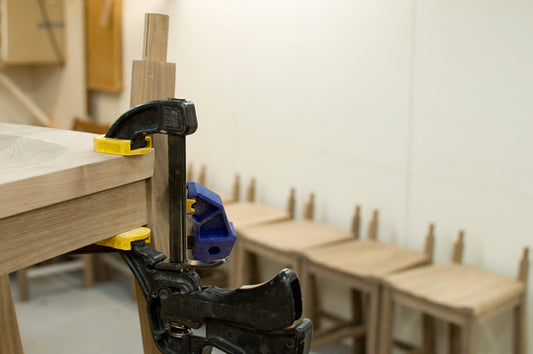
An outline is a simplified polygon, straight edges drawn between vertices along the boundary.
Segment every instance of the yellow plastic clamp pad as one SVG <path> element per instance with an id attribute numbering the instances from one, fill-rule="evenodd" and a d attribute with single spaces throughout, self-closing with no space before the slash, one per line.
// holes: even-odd
<path id="1" fill-rule="evenodd" d="M 131 243 L 135 241 L 142 240 L 146 240 L 146 243 L 150 243 L 151 229 L 144 227 L 139 227 L 124 233 L 119 234 L 95 243 L 97 245 L 104 246 L 116 249 L 123 250 L 131 250 Z"/>
<path id="2" fill-rule="evenodd" d="M 152 141 L 150 136 L 146 136 L 145 140 L 147 143 L 147 147 L 131 150 L 131 144 L 130 140 L 109 138 L 106 138 L 105 135 L 100 135 L 95 137 L 94 138 L 94 151 L 96 152 L 128 156 L 145 154 L 151 151 L 152 145 Z"/>
<path id="3" fill-rule="evenodd" d="M 197 201 L 194 199 L 189 199 L 188 197 L 187 202 L 187 214 L 188 214 L 194 213 L 195 209 L 191 206 Z"/>

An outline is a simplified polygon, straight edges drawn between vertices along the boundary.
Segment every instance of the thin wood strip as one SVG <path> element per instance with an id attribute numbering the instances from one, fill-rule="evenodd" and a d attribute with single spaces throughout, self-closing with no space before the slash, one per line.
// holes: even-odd
<path id="1" fill-rule="evenodd" d="M 247 190 L 246 199 L 246 201 L 250 203 L 254 203 L 256 196 L 256 179 L 254 178 L 252 178 L 250 182 L 250 184 Z"/>
<path id="2" fill-rule="evenodd" d="M 529 260 L 528 255 L 529 257 L 529 250 L 526 246 L 523 251 L 523 255 L 520 261 L 518 269 L 518 273 L 517 277 L 518 281 L 523 282 L 526 286 L 527 284 L 528 276 L 529 264 Z"/>
<path id="3" fill-rule="evenodd" d="M 301 257 L 296 254 L 290 253 L 285 253 L 270 249 L 261 244 L 256 243 L 252 240 L 242 239 L 241 247 L 248 253 L 252 253 L 279 263 L 291 268 L 297 267 L 296 263 L 301 262 Z"/>
<path id="4" fill-rule="evenodd" d="M 153 61 L 166 62 L 167 58 L 167 48 L 169 28 L 169 17 L 165 15 L 153 14 L 146 14 L 145 19 L 143 56 L 143 60 L 148 61 Z"/>
<path id="5" fill-rule="evenodd" d="M 360 238 L 360 223 L 361 225 L 360 205 L 356 205 L 354 215 L 352 220 L 352 224 L 351 229 L 354 235 L 355 240 Z"/>
<path id="6" fill-rule="evenodd" d="M 340 325 L 334 327 L 322 330 L 314 333 L 312 343 L 312 348 L 316 348 L 324 346 L 333 343 L 337 342 L 345 338 L 356 337 L 364 336 L 368 330 L 363 326 L 348 326 Z"/>
<path id="7" fill-rule="evenodd" d="M 187 181 L 189 182 L 194 181 L 193 170 L 193 163 L 190 162 L 187 167 L 186 178 Z"/>
<path id="8" fill-rule="evenodd" d="M 26 270 L 27 277 L 30 279 L 61 273 L 82 270 L 84 266 L 84 261 L 81 259 L 73 259 L 75 260 L 61 262 L 39 267 L 31 267 Z"/>
<path id="9" fill-rule="evenodd" d="M 477 317 L 479 323 L 482 323 L 496 316 L 501 313 L 508 311 L 518 306 L 523 302 L 523 295 L 519 295 L 505 302 L 497 305 L 489 309 L 487 309 Z"/>
<path id="10" fill-rule="evenodd" d="M 206 166 L 202 164 L 200 172 L 198 179 L 198 183 L 202 185 L 205 185 L 206 183 Z"/>
<path id="11" fill-rule="evenodd" d="M 314 216 L 315 204 L 315 197 L 314 193 L 311 193 L 308 201 L 305 207 L 304 215 L 304 219 L 309 220 L 313 220 Z"/>
<path id="12" fill-rule="evenodd" d="M 367 293 L 371 291 L 378 284 L 373 282 L 366 279 L 355 276 L 348 274 L 317 264 L 307 261 L 307 265 L 309 273 L 326 277 L 331 280 L 338 282 L 347 286 Z"/>
<path id="13" fill-rule="evenodd" d="M 371 240 L 375 241 L 377 240 L 378 228 L 378 211 L 376 208 L 373 212 L 373 215 L 369 225 L 368 234 L 368 239 Z"/>
<path id="14" fill-rule="evenodd" d="M 464 246 L 464 232 L 465 231 L 461 230 L 459 232 L 457 241 L 454 243 L 452 257 L 452 262 L 457 263 L 462 263 L 463 252 Z"/>
<path id="15" fill-rule="evenodd" d="M 394 346 L 401 350 L 408 351 L 414 350 L 418 347 L 417 346 L 406 341 L 399 339 L 395 339 L 393 343 L 394 343 Z"/>
<path id="16" fill-rule="evenodd" d="M 430 222 L 428 232 L 426 236 L 425 242 L 424 249 L 425 254 L 428 255 L 429 259 L 429 263 L 433 263 L 434 249 L 434 244 L 435 240 L 434 231 L 434 224 Z"/>
<path id="17" fill-rule="evenodd" d="M 289 214 L 290 219 L 295 219 L 295 203 L 296 205 L 295 196 L 295 188 L 291 188 L 287 204 L 287 211 Z"/>
<path id="18" fill-rule="evenodd" d="M 462 325 L 468 317 L 473 316 L 472 311 L 466 310 L 460 312 L 455 309 L 450 308 L 446 306 L 435 304 L 423 299 L 399 292 L 393 290 L 393 296 L 394 302 L 426 313 L 429 315 L 436 317 L 455 324 Z"/>
<path id="19" fill-rule="evenodd" d="M 47 114 L 24 92 L 8 77 L 4 73 L 0 72 L 0 82 L 19 102 L 24 108 L 28 110 L 37 121 L 42 125 L 46 127 L 53 127 L 53 121 L 51 117 Z"/>
<path id="20" fill-rule="evenodd" d="M 238 174 L 236 174 L 234 183 L 233 188 L 233 196 L 236 202 L 238 202 L 240 199 L 240 188 L 241 190 L 240 181 L 240 175 Z"/>
<path id="21" fill-rule="evenodd" d="M 321 309 L 318 310 L 318 314 L 326 319 L 337 323 L 338 324 L 348 325 L 348 324 L 352 323 L 351 321 L 344 318 L 338 315 L 321 308 Z"/>

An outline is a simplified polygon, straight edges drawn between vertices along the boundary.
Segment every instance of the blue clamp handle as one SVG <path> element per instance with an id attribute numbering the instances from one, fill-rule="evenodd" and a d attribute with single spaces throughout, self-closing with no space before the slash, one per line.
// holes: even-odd
<path id="1" fill-rule="evenodd" d="M 192 233 L 194 240 L 194 245 L 192 250 L 193 260 L 208 261 L 223 259 L 229 256 L 236 240 L 236 233 L 233 224 L 228 221 L 220 196 L 200 184 L 193 182 L 187 182 L 188 198 L 195 199 L 196 202 L 192 205 L 194 212 L 191 216 L 193 222 L 192 229 Z"/>

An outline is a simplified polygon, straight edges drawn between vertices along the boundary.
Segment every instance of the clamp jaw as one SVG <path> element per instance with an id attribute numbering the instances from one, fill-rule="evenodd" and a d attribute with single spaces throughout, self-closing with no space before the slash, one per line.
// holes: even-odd
<path id="1" fill-rule="evenodd" d="M 212 346 L 228 353 L 255 353 L 259 348 L 266 353 L 308 353 L 311 340 L 312 326 L 310 320 L 305 319 L 293 328 L 289 327 L 301 317 L 302 309 L 300 286 L 295 273 L 288 269 L 283 270 L 271 281 L 251 287 L 230 290 L 209 286 L 202 286 L 200 277 L 193 271 L 181 272 L 167 269 L 164 265 L 165 256 L 149 247 L 144 241 L 134 241 L 131 251 L 120 251 L 121 255 L 137 279 L 147 302 L 147 309 L 154 342 L 163 353 L 210 353 Z M 207 336 L 201 337 L 193 334 L 192 329 L 197 329 L 205 325 Z"/>
<path id="2" fill-rule="evenodd" d="M 118 118 L 105 136 L 95 138 L 95 151 L 132 155 L 149 152 L 152 148 L 149 134 L 160 133 L 168 135 L 169 185 L 170 258 L 148 246 L 150 230 L 145 228 L 122 236 L 122 243 L 117 247 L 113 237 L 99 245 L 118 248 L 121 255 L 135 276 L 147 302 L 147 311 L 154 342 L 163 353 L 210 353 L 213 346 L 227 353 L 309 353 L 313 326 L 308 318 L 293 326 L 302 314 L 301 290 L 297 275 L 290 269 L 284 269 L 273 279 L 262 284 L 243 287 L 231 290 L 202 285 L 200 278 L 194 269 L 221 265 L 229 260 L 229 255 L 236 239 L 233 224 L 227 220 L 220 197 L 199 184 L 185 182 L 185 136 L 193 133 L 197 127 L 194 105 L 186 100 L 171 99 L 150 102 L 134 107 Z M 206 337 L 196 336 L 191 330 L 206 327 Z M 193 223 L 191 235 L 187 235 L 185 221 L 188 216 Z M 192 259 L 188 259 L 188 250 L 192 250 Z M 129 235 L 135 236 L 127 242 Z"/>

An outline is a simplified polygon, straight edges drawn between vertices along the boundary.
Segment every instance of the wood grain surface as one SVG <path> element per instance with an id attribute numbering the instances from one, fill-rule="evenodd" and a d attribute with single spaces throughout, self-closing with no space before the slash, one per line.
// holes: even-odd
<path id="1" fill-rule="evenodd" d="M 3 245 L 3 250 L 0 254 L 0 274 L 5 274 L 91 244 L 95 242 L 146 224 L 148 220 L 146 182 L 143 180 L 90 195 L 55 204 L 24 213 L 0 219 L 0 227 L 8 232 L 0 233 L 0 241 Z"/>
<path id="2" fill-rule="evenodd" d="M 490 310 L 523 294 L 525 290 L 524 283 L 517 280 L 482 269 L 462 264 L 452 263 L 448 264 L 437 265 L 418 268 L 386 278 L 386 282 L 391 285 L 397 290 L 406 292 L 412 296 L 444 306 L 473 313 L 480 317 L 486 311 Z"/>
<path id="3" fill-rule="evenodd" d="M 333 226 L 322 223 L 303 219 L 305 220 L 290 220 L 270 224 L 241 228 L 239 235 L 248 241 L 252 241 L 263 246 L 279 252 L 286 252 L 299 253 L 304 250 L 308 250 L 318 246 L 323 247 L 330 243 L 345 240 L 353 239 L 353 233 Z"/>
<path id="4" fill-rule="evenodd" d="M 0 219 L 50 205 L 152 177 L 154 160 L 154 152 L 144 155 L 127 157 L 93 152 L 93 134 L 56 129 L 12 124 L 0 124 L 0 196 Z"/>
<path id="5" fill-rule="evenodd" d="M 370 278 L 381 279 L 390 274 L 419 265 L 428 263 L 431 257 L 423 252 L 408 249 L 391 244 L 368 240 L 350 240 L 319 249 L 314 249 L 303 252 L 306 258 L 311 262 L 347 274 L 363 278 Z"/>

